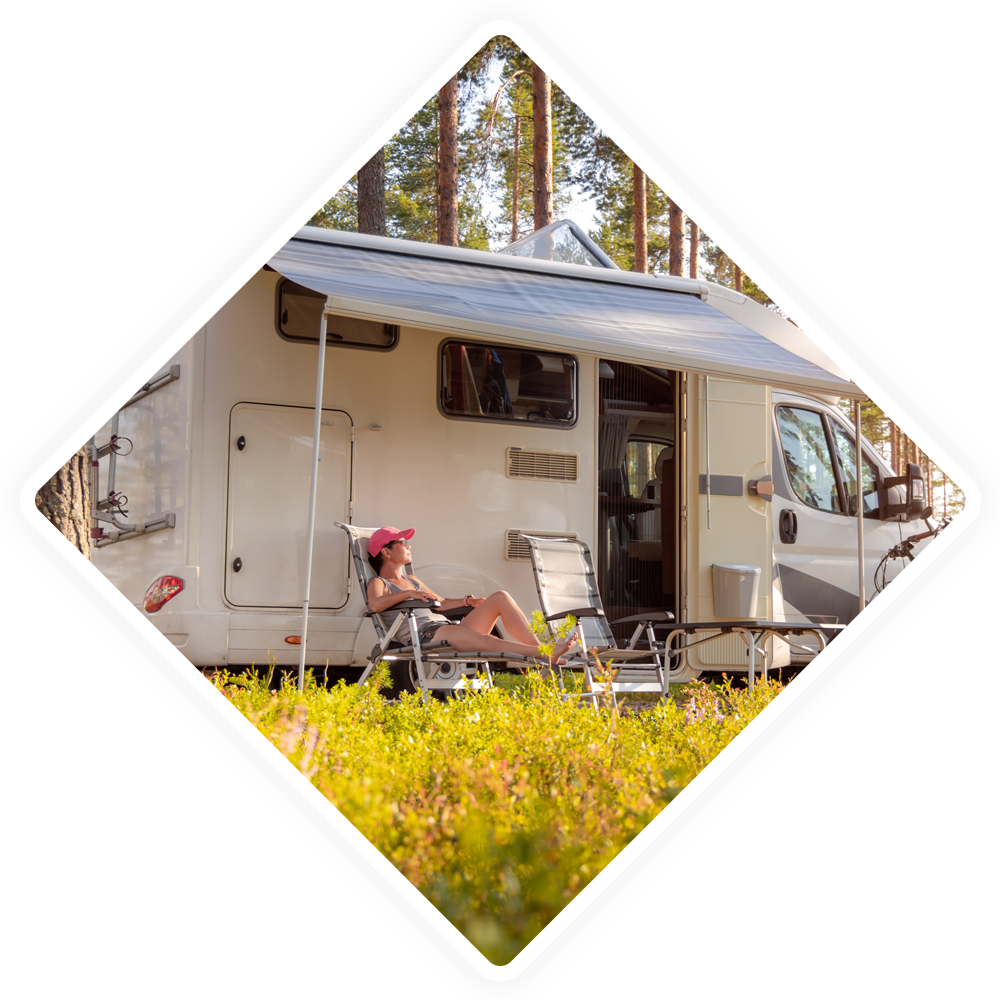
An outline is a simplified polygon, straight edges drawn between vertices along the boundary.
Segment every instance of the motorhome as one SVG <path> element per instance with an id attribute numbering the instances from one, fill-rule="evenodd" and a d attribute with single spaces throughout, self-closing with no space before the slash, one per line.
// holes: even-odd
<path id="1" fill-rule="evenodd" d="M 622 272 L 573 224 L 560 221 L 497 254 L 312 228 L 302 229 L 93 437 L 94 563 L 196 666 L 295 665 L 302 620 L 320 320 L 327 322 L 307 664 L 360 670 L 375 640 L 338 523 L 414 527 L 414 572 L 448 596 L 506 590 L 529 612 L 537 603 L 525 534 L 577 537 L 592 547 L 609 620 L 656 609 L 672 611 L 680 622 L 734 618 L 847 623 L 860 609 L 855 429 L 835 401 L 864 395 L 795 325 L 743 295 L 703 280 Z M 918 467 L 904 481 L 862 440 L 864 596 L 874 597 L 874 568 L 891 545 L 926 528 Z M 695 647 L 673 662 L 671 680 L 681 681 L 705 671 L 747 671 L 747 652 L 736 635 Z M 719 573 L 752 578 L 748 607 L 722 607 Z M 768 659 L 773 667 L 792 662 L 789 647 L 773 638 Z"/>

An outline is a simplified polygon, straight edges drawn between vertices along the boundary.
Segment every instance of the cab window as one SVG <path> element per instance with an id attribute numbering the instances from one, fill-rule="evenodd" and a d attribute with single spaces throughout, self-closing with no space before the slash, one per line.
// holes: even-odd
<path id="1" fill-rule="evenodd" d="M 856 455 L 853 435 L 835 421 L 831 420 L 835 442 L 841 467 L 840 471 L 848 497 L 851 512 L 856 511 Z M 863 504 L 865 512 L 878 512 L 875 468 L 862 451 Z"/>
<path id="2" fill-rule="evenodd" d="M 836 476 L 821 414 L 811 410 L 782 406 L 777 408 L 777 418 L 782 449 L 790 483 L 797 497 L 808 505 L 830 512 L 842 512 Z"/>

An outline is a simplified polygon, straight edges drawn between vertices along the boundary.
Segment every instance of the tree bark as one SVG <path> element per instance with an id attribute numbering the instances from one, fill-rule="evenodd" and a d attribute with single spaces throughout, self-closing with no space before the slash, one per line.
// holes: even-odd
<path id="1" fill-rule="evenodd" d="M 515 242 L 519 237 L 519 209 L 520 187 L 520 118 L 515 109 L 514 120 L 513 166 L 512 201 L 511 243 Z"/>
<path id="2" fill-rule="evenodd" d="M 697 280 L 698 274 L 698 269 L 700 242 L 700 230 L 698 225 L 694 221 L 689 219 L 690 235 L 689 246 L 690 244 L 689 257 L 689 276 Z"/>
<path id="3" fill-rule="evenodd" d="M 633 163 L 634 266 L 635 271 L 641 273 L 647 273 L 648 267 L 648 234 L 647 230 L 646 177 L 644 173 L 637 165 Z"/>
<path id="4" fill-rule="evenodd" d="M 679 276 L 683 275 L 683 213 L 671 198 L 669 213 L 669 274 Z"/>
<path id="5" fill-rule="evenodd" d="M 533 203 L 533 227 L 536 231 L 553 222 L 552 189 L 553 158 L 552 153 L 552 135 L 551 80 L 537 65 L 533 65 L 532 73 L 533 121 L 533 178 L 534 182 Z"/>
<path id="6" fill-rule="evenodd" d="M 742 293 L 743 289 L 743 273 L 739 267 L 734 264 L 734 287 L 736 291 Z"/>
<path id="7" fill-rule="evenodd" d="M 439 125 L 438 222 L 437 242 L 443 245 L 458 246 L 458 93 L 457 75 L 451 78 L 438 93 Z"/>
<path id="8" fill-rule="evenodd" d="M 385 171 L 383 146 L 358 172 L 358 233 L 387 236 L 385 214 Z"/>
<path id="9" fill-rule="evenodd" d="M 87 559 L 91 559 L 90 516 L 91 506 L 89 484 L 90 458 L 87 447 L 82 447 L 36 494 L 36 507 Z"/>

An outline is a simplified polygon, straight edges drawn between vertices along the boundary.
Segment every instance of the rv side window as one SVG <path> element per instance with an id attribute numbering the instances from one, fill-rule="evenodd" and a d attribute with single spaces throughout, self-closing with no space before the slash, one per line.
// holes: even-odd
<path id="1" fill-rule="evenodd" d="M 838 456 L 841 463 L 841 474 L 848 496 L 853 504 L 856 504 L 856 457 L 853 437 L 837 421 L 831 420 Z M 872 464 L 862 453 L 863 502 L 865 512 L 878 511 L 878 504 L 875 469 Z"/>
<path id="2" fill-rule="evenodd" d="M 442 344 L 439 371 L 439 398 L 443 412 L 448 416 L 530 422 L 570 427 L 576 422 L 577 362 L 573 356 L 515 348 L 453 341 Z"/>
<path id="3" fill-rule="evenodd" d="M 790 482 L 797 496 L 805 503 L 826 511 L 841 512 L 841 505 L 829 447 L 821 415 L 815 411 L 781 406 L 776 410 L 782 448 Z"/>
<path id="4" fill-rule="evenodd" d="M 321 315 L 327 296 L 283 278 L 277 288 L 276 329 L 282 338 L 290 341 L 318 344 Z M 393 348 L 398 340 L 399 326 L 372 320 L 330 315 L 327 322 L 327 341 L 329 345 L 335 345 L 387 350 Z"/>

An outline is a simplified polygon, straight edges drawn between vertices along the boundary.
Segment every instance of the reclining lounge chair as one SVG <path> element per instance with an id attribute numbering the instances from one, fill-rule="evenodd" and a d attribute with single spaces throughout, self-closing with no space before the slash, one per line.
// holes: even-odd
<path id="1" fill-rule="evenodd" d="M 478 689 L 492 684 L 490 661 L 509 661 L 535 665 L 528 657 L 488 650 L 459 653 L 444 641 L 420 642 L 413 611 L 418 608 L 430 608 L 458 622 L 472 609 L 462 607 L 441 612 L 436 602 L 413 600 L 394 605 L 394 609 L 402 612 L 388 628 L 380 614 L 373 611 L 368 604 L 367 586 L 376 575 L 367 560 L 367 543 L 376 528 L 366 528 L 334 522 L 349 535 L 351 555 L 366 607 L 365 616 L 372 620 L 378 640 L 371 651 L 367 665 L 359 681 L 363 684 L 377 664 L 384 660 L 389 662 L 395 686 L 401 691 L 422 692 L 425 699 L 433 692 L 453 692 Z"/>
<path id="2" fill-rule="evenodd" d="M 597 580 L 589 547 L 576 539 L 541 538 L 522 534 L 529 546 L 538 596 L 546 622 L 560 621 L 572 614 L 577 620 L 578 638 L 584 649 L 580 663 L 585 673 L 588 691 L 592 693 L 604 693 L 607 687 L 614 698 L 616 693 L 652 692 L 665 696 L 669 689 L 669 672 L 664 663 L 664 644 L 655 639 L 654 628 L 672 622 L 674 616 L 668 612 L 651 612 L 618 620 L 612 624 L 636 623 L 628 647 L 619 649 L 614 638 L 598 591 Z M 610 670 L 612 677 L 610 681 L 595 678 L 595 670 L 602 674 Z M 635 648 L 645 632 L 648 649 Z"/>

